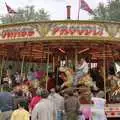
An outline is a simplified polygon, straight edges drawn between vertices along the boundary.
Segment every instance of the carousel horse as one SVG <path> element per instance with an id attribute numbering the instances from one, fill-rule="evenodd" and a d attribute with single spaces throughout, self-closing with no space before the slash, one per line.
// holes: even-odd
<path id="1" fill-rule="evenodd" d="M 66 86 L 67 87 L 71 87 L 73 84 L 73 80 L 74 74 L 72 69 L 66 67 L 62 67 L 61 66 L 60 71 L 65 73 L 66 74 L 62 76 L 62 78 L 64 81 L 64 82 L 61 87 L 62 88 Z M 78 81 L 78 85 L 84 85 L 89 87 L 93 86 L 92 78 L 91 78 L 90 74 L 86 74 Z"/>
<path id="2" fill-rule="evenodd" d="M 37 88 L 36 89 L 41 86 L 45 87 L 46 85 L 45 86 L 47 78 L 47 77 L 45 72 L 40 71 L 36 71 L 34 74 L 35 79 L 33 80 L 31 80 L 31 86 L 32 84 L 33 88 Z"/>
<path id="3" fill-rule="evenodd" d="M 71 87 L 73 82 L 73 70 L 71 68 L 65 67 L 61 67 L 60 69 L 60 73 L 61 72 L 65 73 L 61 75 L 61 77 L 63 80 L 64 81 L 62 85 L 61 84 L 61 88 L 67 87 Z"/>
<path id="4" fill-rule="evenodd" d="M 112 85 L 115 87 L 112 87 L 112 96 L 116 96 L 116 95 L 120 94 L 120 79 L 117 79 L 116 82 L 116 84 Z"/>
<path id="5" fill-rule="evenodd" d="M 92 87 L 93 86 L 93 82 L 91 77 L 90 74 L 88 74 L 84 75 L 78 82 L 78 85 L 83 85 L 88 87 Z"/>

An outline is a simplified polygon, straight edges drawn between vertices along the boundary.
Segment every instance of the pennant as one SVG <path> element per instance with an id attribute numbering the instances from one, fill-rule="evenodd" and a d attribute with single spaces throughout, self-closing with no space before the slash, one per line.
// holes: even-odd
<path id="1" fill-rule="evenodd" d="M 86 11 L 91 14 L 94 14 L 93 10 L 90 8 L 86 1 L 82 0 L 80 0 L 79 6 L 80 4 L 79 9 L 82 9 Z"/>
<path id="2" fill-rule="evenodd" d="M 9 14 L 15 14 L 17 12 L 14 10 L 5 2 L 7 10 Z"/>
<path id="3" fill-rule="evenodd" d="M 79 5 L 78 14 L 78 18 L 79 20 L 79 15 L 80 9 L 84 10 L 93 15 L 95 15 L 94 11 L 90 8 L 86 1 L 82 0 L 79 0 Z"/>

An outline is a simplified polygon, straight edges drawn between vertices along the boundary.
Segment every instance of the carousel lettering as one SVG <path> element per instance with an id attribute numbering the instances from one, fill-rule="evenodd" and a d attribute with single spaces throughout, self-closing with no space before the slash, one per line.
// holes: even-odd
<path id="1" fill-rule="evenodd" d="M 53 35 L 57 34 L 62 35 L 75 35 L 73 34 L 83 35 L 98 36 L 102 36 L 103 34 L 103 28 L 99 26 L 95 25 L 55 25 L 54 27 L 53 25 L 52 31 Z"/>
<path id="2" fill-rule="evenodd" d="M 12 39 L 19 38 L 32 37 L 34 34 L 34 30 L 31 28 L 13 28 L 11 29 L 7 29 L 2 31 L 2 38 L 7 39 Z"/>

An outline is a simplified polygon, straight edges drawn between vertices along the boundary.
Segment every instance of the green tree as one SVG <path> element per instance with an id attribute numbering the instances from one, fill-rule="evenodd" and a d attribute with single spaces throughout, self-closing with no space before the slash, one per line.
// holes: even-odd
<path id="1" fill-rule="evenodd" d="M 93 17 L 94 20 L 105 20 L 116 21 L 120 21 L 120 0 L 108 0 L 108 3 L 107 4 L 101 3 L 100 2 L 98 6 L 94 11 L 94 12 L 96 16 Z"/>
<path id="2" fill-rule="evenodd" d="M 18 11 L 17 9 L 16 14 L 11 14 L 13 15 L 8 14 L 3 16 L 2 15 L 0 19 L 2 24 L 14 23 L 23 22 L 37 21 L 44 20 L 49 20 L 50 18 L 50 17 L 47 11 L 46 12 L 43 8 L 36 11 L 35 10 L 34 6 L 27 6 L 24 8 L 18 8 Z"/>

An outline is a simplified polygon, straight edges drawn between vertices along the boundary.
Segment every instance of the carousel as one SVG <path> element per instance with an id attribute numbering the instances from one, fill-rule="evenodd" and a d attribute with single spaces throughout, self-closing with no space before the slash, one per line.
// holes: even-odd
<path id="1" fill-rule="evenodd" d="M 1 79 L 4 75 L 4 69 L 7 63 L 14 60 L 14 66 L 19 66 L 15 69 L 20 71 L 21 75 L 30 69 L 33 64 L 38 66 L 42 66 L 45 76 L 49 77 L 49 73 L 51 72 L 55 74 L 55 86 L 68 87 L 72 87 L 73 77 L 76 70 L 76 66 L 78 65 L 81 58 L 85 58 L 89 66 L 89 70 L 88 74 L 84 75 L 79 81 L 79 86 L 84 85 L 91 89 L 95 82 L 96 87 L 104 91 L 105 97 L 109 103 L 115 103 L 120 101 L 119 95 L 120 93 L 120 80 L 119 71 L 110 73 L 110 69 L 116 67 L 112 67 L 117 64 L 119 67 L 120 55 L 120 22 L 110 22 L 88 21 L 77 21 L 67 20 L 65 21 L 50 21 L 34 22 L 14 24 L 4 25 L 0 25 L 0 45 L 1 75 Z M 39 84 L 44 85 L 47 89 L 48 85 L 47 82 L 47 78 L 43 77 Z M 63 79 L 62 83 L 58 83 L 60 75 Z M 59 76 L 59 71 L 61 73 Z"/>

